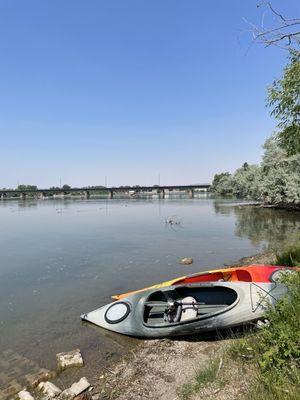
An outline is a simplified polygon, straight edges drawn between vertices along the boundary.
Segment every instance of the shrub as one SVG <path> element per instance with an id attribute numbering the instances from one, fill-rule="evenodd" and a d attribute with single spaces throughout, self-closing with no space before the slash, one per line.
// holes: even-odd
<path id="1" fill-rule="evenodd" d="M 233 360 L 239 358 L 243 362 L 249 362 L 258 367 L 257 369 L 255 382 L 249 394 L 249 398 L 269 400 L 279 400 L 284 399 L 292 400 L 299 399 L 300 387 L 300 317 L 300 271 L 294 271 L 293 273 L 285 274 L 281 277 L 281 281 L 287 285 L 288 289 L 288 294 L 283 298 L 277 302 L 275 308 L 270 308 L 266 314 L 269 324 L 265 325 L 260 331 L 247 337 L 240 339 L 238 343 L 234 343 L 229 350 L 229 354 Z M 289 265 L 290 259 L 286 254 L 292 254 L 292 258 L 296 259 L 296 254 L 291 249 L 287 252 L 277 257 L 281 264 Z"/>
<path id="2" fill-rule="evenodd" d="M 276 256 L 276 265 L 282 265 L 291 267 L 296 266 L 300 266 L 300 245 L 295 245 L 290 247 L 285 251 L 279 255 Z"/>
<path id="3" fill-rule="evenodd" d="M 270 321 L 270 325 L 263 328 L 260 336 L 261 336 L 258 346 L 259 353 L 261 354 L 259 362 L 262 372 L 275 371 L 290 374 L 290 369 L 297 366 L 300 360 L 300 307 L 300 272 L 293 272 L 292 274 L 286 275 L 281 279 L 288 286 L 288 295 L 279 300 L 275 308 L 268 311 L 266 317 Z"/>

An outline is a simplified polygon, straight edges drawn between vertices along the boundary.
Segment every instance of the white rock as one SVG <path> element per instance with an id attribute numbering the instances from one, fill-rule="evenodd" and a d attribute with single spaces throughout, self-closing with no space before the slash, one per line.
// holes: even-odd
<path id="1" fill-rule="evenodd" d="M 90 384 L 85 377 L 82 377 L 79 381 L 72 384 L 70 388 L 64 390 L 61 394 L 61 396 L 69 398 L 72 398 L 78 395 L 90 387 Z"/>
<path id="2" fill-rule="evenodd" d="M 40 382 L 37 388 L 48 397 L 51 398 L 53 398 L 60 394 L 62 392 L 61 389 L 52 383 L 48 381 L 48 382 Z"/>
<path id="3" fill-rule="evenodd" d="M 58 353 L 56 356 L 58 369 L 61 370 L 71 367 L 79 366 L 83 366 L 83 359 L 81 354 L 80 349 L 76 349 L 76 350 L 68 352 L 62 353 Z"/>
<path id="4" fill-rule="evenodd" d="M 38 384 L 43 381 L 47 381 L 54 378 L 56 376 L 56 372 L 41 368 L 38 372 L 29 374 L 28 373 L 25 377 L 27 382 L 30 386 L 34 388 L 37 387 Z"/>
<path id="5" fill-rule="evenodd" d="M 265 327 L 268 327 L 270 324 L 270 322 L 266 319 L 264 320 L 258 320 L 257 322 L 257 326 L 260 330 L 261 329 Z"/>
<path id="6" fill-rule="evenodd" d="M 33 396 L 25 389 L 21 391 L 18 394 L 19 399 L 22 400 L 34 400 Z"/>
<path id="7" fill-rule="evenodd" d="M 189 265 L 193 263 L 193 258 L 185 257 L 186 258 L 182 258 L 179 262 L 181 264 L 185 265 Z"/>

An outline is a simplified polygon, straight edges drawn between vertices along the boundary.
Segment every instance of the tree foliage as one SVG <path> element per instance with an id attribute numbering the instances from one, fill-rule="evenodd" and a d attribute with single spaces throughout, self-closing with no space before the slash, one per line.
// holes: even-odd
<path id="1" fill-rule="evenodd" d="M 225 173 L 215 174 L 212 184 L 211 189 L 211 191 L 216 193 L 220 195 L 229 195 L 233 194 L 232 179 L 231 173 L 230 175 L 229 172 L 223 172 Z"/>
<path id="2" fill-rule="evenodd" d="M 279 146 L 275 137 L 268 138 L 264 145 L 264 153 L 262 161 L 260 165 L 247 165 L 245 169 L 245 164 L 232 175 L 228 173 L 218 174 L 214 178 L 211 190 L 218 195 L 233 195 L 239 198 L 244 198 L 256 200 L 269 204 L 289 204 L 300 205 L 300 154 L 290 156 Z"/>
<path id="3" fill-rule="evenodd" d="M 289 64 L 285 67 L 282 78 L 274 81 L 273 85 L 268 88 L 268 104 L 272 109 L 271 114 L 279 121 L 277 126 L 278 130 L 277 137 L 280 146 L 286 150 L 289 155 L 300 153 L 300 54 L 293 52 Z"/>
<path id="4" fill-rule="evenodd" d="M 62 187 L 62 189 L 67 190 L 71 189 L 71 186 L 67 185 L 69 184 L 64 184 Z"/>

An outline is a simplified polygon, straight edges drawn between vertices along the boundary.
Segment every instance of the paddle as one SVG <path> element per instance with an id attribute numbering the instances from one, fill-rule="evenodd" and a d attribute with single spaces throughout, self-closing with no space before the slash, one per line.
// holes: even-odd
<path id="1" fill-rule="evenodd" d="M 205 306 L 205 303 L 201 302 L 185 302 L 181 300 L 176 300 L 171 302 L 167 302 L 153 301 L 145 302 L 145 306 L 152 307 L 158 306 L 163 307 L 173 307 L 181 305 L 182 306 L 186 305 L 195 306 L 193 305 Z"/>
<path id="2" fill-rule="evenodd" d="M 227 305 L 225 304 L 207 304 L 200 302 L 195 301 L 193 302 L 185 302 L 181 300 L 175 300 L 174 302 L 170 303 L 164 303 L 157 301 L 147 301 L 145 304 L 145 306 L 150 307 L 167 307 L 186 306 L 201 306 L 201 308 L 221 307 L 225 307 Z"/>

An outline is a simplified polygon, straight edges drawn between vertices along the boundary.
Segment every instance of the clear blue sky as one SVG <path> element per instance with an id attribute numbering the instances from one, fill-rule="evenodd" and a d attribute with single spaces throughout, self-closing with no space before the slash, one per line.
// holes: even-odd
<path id="1" fill-rule="evenodd" d="M 260 23 L 264 10 L 256 8 L 257 0 L 222 0 L 208 1 L 188 0 L 0 0 L 0 187 L 14 187 L 17 183 L 36 184 L 40 187 L 59 185 L 59 180 L 74 186 L 104 184 L 107 175 L 109 185 L 140 184 L 157 184 L 159 172 L 162 184 L 210 182 L 215 172 L 226 170 L 232 171 L 244 162 L 255 163 L 260 160 L 264 139 L 270 135 L 275 125 L 265 108 L 266 86 L 279 76 L 286 61 L 286 53 L 276 48 L 265 49 L 258 45 L 250 46 L 251 38 L 246 32 L 248 27 L 243 18 L 255 23 Z M 289 16 L 300 16 L 298 0 L 276 1 L 272 3 Z"/>

